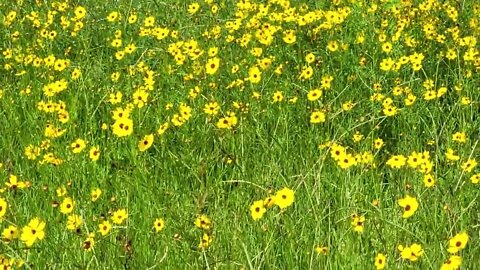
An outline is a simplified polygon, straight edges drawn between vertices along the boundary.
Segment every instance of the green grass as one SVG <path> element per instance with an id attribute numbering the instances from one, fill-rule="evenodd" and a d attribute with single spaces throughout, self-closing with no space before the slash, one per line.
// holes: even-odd
<path id="1" fill-rule="evenodd" d="M 343 1 L 337 6 L 326 1 L 290 1 L 296 15 L 315 10 L 332 11 L 347 6 L 352 10 L 343 23 L 313 34 L 324 19 L 302 26 L 290 21 L 269 21 L 279 29 L 269 47 L 260 43 L 253 28 L 246 24 L 258 11 L 244 10 L 245 17 L 239 30 L 229 33 L 224 24 L 235 19 L 236 5 L 234 1 L 213 1 L 220 7 L 217 14 L 211 13 L 208 1 L 199 1 L 200 9 L 194 16 L 187 12 L 190 1 L 108 1 L 103 4 L 88 0 L 81 3 L 87 10 L 83 28 L 72 38 L 71 27 L 64 31 L 59 21 L 62 15 L 73 19 L 77 1 L 71 1 L 65 13 L 55 14 L 53 23 L 45 28 L 58 33 L 54 40 L 39 37 L 47 14 L 54 2 L 10 1 L 0 4 L 0 23 L 13 9 L 18 15 L 10 26 L 1 23 L 0 65 L 0 185 L 14 174 L 31 185 L 23 189 L 5 188 L 0 195 L 9 205 L 0 223 L 0 231 L 13 224 L 21 230 L 35 216 L 46 222 L 45 237 L 29 247 L 20 239 L 0 241 L 0 256 L 23 261 L 24 269 L 123 269 L 372 269 L 378 252 L 387 255 L 387 269 L 439 269 L 448 258 L 449 239 L 464 230 L 470 236 L 466 248 L 460 252 L 463 269 L 477 269 L 480 218 L 478 201 L 479 187 L 469 179 L 480 170 L 463 171 L 461 165 L 468 159 L 479 159 L 479 55 L 466 62 L 463 55 L 469 50 L 445 30 L 456 25 L 439 5 L 428 12 L 418 11 L 402 32 L 399 41 L 392 41 L 400 20 L 411 8 L 405 7 L 397 16 L 388 10 L 403 1 L 378 2 L 378 11 L 370 14 L 367 1 Z M 133 134 L 119 138 L 112 132 L 112 111 L 133 102 L 132 95 L 143 83 L 144 74 L 139 70 L 129 76 L 129 69 L 138 67 L 142 62 L 155 73 L 155 84 L 144 107 L 132 109 Z M 392 155 L 410 155 L 414 152 L 429 151 L 436 185 L 428 189 L 423 183 L 423 174 L 408 165 L 396 170 L 386 164 Z M 250 206 L 254 201 L 266 198 L 286 186 L 295 191 L 295 201 L 283 211 L 274 205 L 258 221 L 251 219 Z M 337 142 L 353 154 L 372 153 L 373 162 L 342 169 L 331 156 L 329 142 Z M 458 22 L 461 38 L 470 36 L 480 39 L 479 28 L 469 23 L 480 16 L 472 1 L 464 1 L 459 10 Z M 173 42 L 195 40 L 204 53 L 195 61 L 186 56 L 184 65 L 178 65 L 167 49 Z M 414 53 L 422 53 L 425 57 L 421 71 L 413 71 L 410 64 L 405 64 L 397 71 L 382 71 L 379 63 L 388 56 L 396 60 Z M 57 196 L 57 189 L 63 186 L 75 203 L 74 212 L 84 220 L 77 230 L 66 230 L 67 215 L 61 213 L 58 206 L 65 198 Z M 70 60 L 70 66 L 60 72 L 44 66 L 36 67 L 14 57 L 29 54 L 44 58 L 50 55 Z M 156 17 L 155 25 L 178 31 L 178 38 L 168 37 L 162 40 L 138 35 L 146 16 Z M 70 117 L 68 123 L 60 123 L 55 113 L 47 113 L 36 108 L 40 101 L 64 102 Z M 98 231 L 98 224 L 111 218 L 113 212 L 123 208 L 128 209 L 128 218 L 103 237 Z M 134 42 L 138 50 L 120 60 L 115 59 L 116 49 L 110 45 L 116 30 L 122 30 L 122 47 Z M 194 225 L 195 219 L 202 213 L 212 220 L 212 228 L 204 232 L 214 237 L 207 249 L 197 247 L 204 231 Z M 265 56 L 273 59 L 272 65 L 262 72 L 262 80 L 257 85 L 246 80 L 250 68 Z M 403 219 L 398 200 L 408 194 L 418 199 L 420 207 L 411 218 Z M 398 246 L 419 243 L 425 251 L 414 263 L 401 258 Z M 219 47 L 220 68 L 213 76 L 204 73 L 209 47 Z M 42 86 L 63 78 L 69 82 L 67 90 L 50 97 L 45 96 Z M 322 78 L 328 74 L 334 78 L 330 89 L 323 89 L 323 97 L 310 102 L 306 96 L 311 89 L 320 88 Z M 391 99 L 400 112 L 392 117 L 384 115 L 382 101 L 371 101 L 374 92 Z M 171 120 L 183 102 L 192 109 L 192 117 L 176 128 Z M 424 99 L 426 79 L 434 80 L 434 90 L 447 86 L 445 95 L 429 101 Z M 425 24 L 436 20 L 437 34 L 445 34 L 445 43 L 427 39 L 422 29 Z M 304 57 L 311 52 L 316 56 L 313 78 L 299 80 L 301 69 L 308 64 Z M 29 160 L 24 152 L 28 145 L 39 146 L 48 139 L 51 145 L 34 160 Z M 239 121 L 232 129 L 217 128 L 217 120 L 234 111 Z M 393 87 L 409 87 L 418 100 L 411 106 L 405 106 L 406 92 L 394 96 Z M 351 223 L 353 213 L 366 216 L 363 233 L 355 232 Z M 138 143 L 146 134 L 155 134 L 153 146 L 144 152 L 139 151 Z M 58 138 L 49 138 L 44 134 L 47 123 L 66 130 Z M 220 114 L 207 117 L 202 108 L 211 101 L 219 102 Z M 326 113 L 326 122 L 317 124 L 310 123 L 310 115 L 315 109 Z M 72 152 L 71 143 L 80 137 L 88 145 L 79 155 Z M 296 30 L 296 42 L 288 45 L 282 40 L 283 30 Z M 394 47 L 390 54 L 383 53 L 380 32 L 385 34 Z M 95 243 L 91 251 L 84 250 L 84 241 L 90 231 L 95 233 Z M 240 38 L 245 34 L 252 34 L 251 42 L 244 48 L 228 37 Z M 25 15 L 38 11 L 41 27 L 35 29 Z M 221 27 L 220 38 L 207 38 L 202 34 L 217 25 Z M 334 40 L 349 47 L 333 52 L 327 49 L 327 43 Z M 447 148 L 453 148 L 461 160 L 452 163 L 446 159 Z M 270 2 L 269 14 L 284 11 L 275 1 L 251 1 L 261 3 Z M 62 160 L 58 166 L 43 162 L 47 152 Z M 111 23 L 105 19 L 111 11 L 121 12 L 120 22 Z M 91 161 L 88 151 L 97 145 L 101 152 L 99 160 Z M 468 138 L 465 143 L 454 142 L 452 137 L 455 132 L 464 132 Z M 109 103 L 109 93 L 123 93 L 122 103 Z M 165 228 L 158 233 L 153 228 L 154 219 L 164 218 Z M 92 203 L 90 193 L 95 187 L 103 190 L 100 198 Z M 128 15 L 135 10 L 139 20 L 134 24 L 127 24 Z M 451 61 L 444 56 L 451 47 L 459 56 Z M 165 121 L 171 125 L 163 135 L 155 133 Z M 372 144 L 377 137 L 386 142 L 381 149 L 375 149 Z M 273 93 L 283 92 L 284 101 L 273 103 Z M 255 57 L 250 52 L 255 46 L 263 49 L 262 57 Z M 416 48 L 405 45 L 408 36 L 418 40 Z M 70 75 L 75 67 L 83 74 L 75 81 Z M 343 111 L 342 103 L 353 101 L 353 110 Z M 365 32 L 365 42 L 357 45 L 356 40 L 360 32 Z M 243 79 L 243 85 L 226 89 L 236 79 Z M 189 93 L 197 85 L 202 91 L 192 99 Z M 113 82 L 110 77 L 115 71 L 121 74 L 119 82 Z M 315 247 L 329 247 L 326 255 L 316 252 Z M 365 137 L 357 142 L 352 138 L 358 131 Z M 234 106 L 235 101 L 249 107 L 244 111 Z M 284 69 L 281 75 L 273 72 L 281 63 Z M 241 67 L 238 73 L 230 73 L 235 63 Z M 16 40 L 9 38 L 16 30 L 21 36 Z M 462 98 L 469 98 L 472 103 L 462 104 Z M 7 58 L 9 48 L 13 50 L 13 58 Z M 382 85 L 382 90 L 374 90 L 375 83 Z M 27 95 L 21 93 L 27 87 L 32 91 Z M 259 99 L 252 98 L 255 91 L 261 95 Z M 268 23 L 268 15 L 258 21 Z"/>

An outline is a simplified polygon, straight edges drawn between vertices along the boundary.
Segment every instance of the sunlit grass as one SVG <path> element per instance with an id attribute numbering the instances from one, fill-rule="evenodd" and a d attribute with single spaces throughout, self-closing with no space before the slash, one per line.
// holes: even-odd
<path id="1" fill-rule="evenodd" d="M 16 1 L 0 3 L 0 114 L 0 177 L 3 184 L 0 195 L 0 266 L 16 268 L 93 268 L 174 269 L 178 268 L 277 269 L 460 269 L 475 269 L 479 255 L 478 157 L 480 96 L 479 85 L 480 56 L 478 49 L 480 6 L 472 1 L 362 1 L 358 0 L 314 1 L 111 1 L 100 4 L 94 1 Z"/>

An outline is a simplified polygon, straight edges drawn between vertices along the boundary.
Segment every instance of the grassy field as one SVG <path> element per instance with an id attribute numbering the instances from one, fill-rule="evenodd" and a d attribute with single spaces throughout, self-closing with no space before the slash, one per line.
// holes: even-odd
<path id="1" fill-rule="evenodd" d="M 255 1 L 200 0 L 84 1 L 13 0 L 0 2 L 0 265 L 5 269 L 447 269 L 480 269 L 480 171 L 476 161 L 480 158 L 480 5 L 472 1 L 409 0 Z"/>

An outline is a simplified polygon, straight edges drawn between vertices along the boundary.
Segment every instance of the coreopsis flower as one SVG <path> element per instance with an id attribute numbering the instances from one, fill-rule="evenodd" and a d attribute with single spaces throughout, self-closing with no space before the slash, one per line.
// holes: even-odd
<path id="1" fill-rule="evenodd" d="M 231 129 L 238 123 L 238 119 L 236 115 L 232 112 L 233 113 L 229 113 L 228 115 L 224 117 L 219 119 L 216 126 L 219 128 L 224 129 Z"/>
<path id="2" fill-rule="evenodd" d="M 317 254 L 321 254 L 326 255 L 328 252 L 328 247 L 326 246 L 317 246 L 316 248 L 315 246 L 315 251 Z"/>
<path id="3" fill-rule="evenodd" d="M 75 17 L 75 19 L 79 20 L 83 19 L 86 15 L 87 13 L 86 9 L 82 6 L 77 6 L 74 11 Z"/>
<path id="4" fill-rule="evenodd" d="M 268 197 L 263 200 L 263 204 L 265 208 L 270 208 L 274 206 L 275 204 L 275 196 L 270 196 Z"/>
<path id="5" fill-rule="evenodd" d="M 198 12 L 200 8 L 200 5 L 196 2 L 189 4 L 188 6 L 188 10 L 187 8 L 188 13 L 192 15 Z"/>
<path id="6" fill-rule="evenodd" d="M 122 100 L 123 95 L 120 91 L 116 91 L 118 92 L 112 93 L 109 95 L 109 102 L 112 104 L 117 104 L 121 102 Z"/>
<path id="7" fill-rule="evenodd" d="M 437 91 L 437 96 L 435 97 L 439 98 L 446 94 L 447 90 L 447 88 L 445 87 L 440 87 Z"/>
<path id="8" fill-rule="evenodd" d="M 120 72 L 115 72 L 113 73 L 112 73 L 110 77 L 113 82 L 117 82 L 120 78 Z"/>
<path id="9" fill-rule="evenodd" d="M 209 59 L 205 65 L 205 69 L 207 74 L 212 75 L 216 73 L 220 65 L 220 58 L 216 57 L 214 57 Z"/>
<path id="10" fill-rule="evenodd" d="M 331 41 L 329 41 L 327 45 L 327 49 L 332 52 L 334 52 L 338 50 L 339 46 L 337 41 L 333 40 Z"/>
<path id="11" fill-rule="evenodd" d="M 361 215 L 353 214 L 351 224 L 354 230 L 355 231 L 359 233 L 363 233 L 364 229 L 365 220 L 365 216 Z"/>
<path id="12" fill-rule="evenodd" d="M 355 104 L 351 101 L 346 101 L 348 102 L 344 102 L 342 105 L 342 110 L 347 111 L 349 111 L 353 109 L 354 105 Z"/>
<path id="13" fill-rule="evenodd" d="M 397 107 L 392 105 L 387 105 L 389 106 L 384 106 L 383 111 L 384 115 L 389 117 L 394 116 L 399 112 L 397 111 L 399 111 Z"/>
<path id="14" fill-rule="evenodd" d="M 117 11 L 113 11 L 109 13 L 106 19 L 107 19 L 108 22 L 114 22 L 118 20 L 120 16 L 120 15 Z"/>
<path id="15" fill-rule="evenodd" d="M 133 93 L 132 100 L 133 98 L 133 104 L 137 105 L 138 108 L 142 108 L 146 103 L 148 100 L 149 93 L 144 90 L 140 89 Z"/>
<path id="16" fill-rule="evenodd" d="M 112 214 L 112 219 L 113 223 L 118 224 L 122 224 L 128 217 L 128 213 L 126 209 L 120 209 L 116 211 Z"/>
<path id="17" fill-rule="evenodd" d="M 147 150 L 152 146 L 154 138 L 154 135 L 152 134 L 148 134 L 150 135 L 145 135 L 143 139 L 138 142 L 138 147 L 141 152 L 143 152 Z"/>
<path id="18" fill-rule="evenodd" d="M 320 80 L 320 84 L 323 89 L 330 89 L 332 87 L 333 77 L 334 76 L 329 75 L 325 75 L 324 77 L 323 75 L 321 82 Z"/>
<path id="19" fill-rule="evenodd" d="M 1 221 L 3 217 L 6 213 L 8 205 L 5 199 L 4 199 L 0 197 L 0 221 Z"/>
<path id="20" fill-rule="evenodd" d="M 95 189 L 92 189 L 90 194 L 91 196 L 91 201 L 93 202 L 97 201 L 99 197 L 100 197 L 102 193 L 101 189 L 97 188 L 93 188 Z"/>
<path id="21" fill-rule="evenodd" d="M 467 139 L 467 137 L 465 133 L 463 132 L 457 132 L 452 135 L 452 140 L 456 142 L 463 143 L 465 143 Z"/>
<path id="22" fill-rule="evenodd" d="M 71 213 L 72 213 L 73 209 L 74 209 L 75 203 L 72 198 L 68 197 L 63 200 L 63 201 L 60 205 L 60 212 L 67 215 Z"/>
<path id="23" fill-rule="evenodd" d="M 71 148 L 73 153 L 77 154 L 83 151 L 83 150 L 86 146 L 86 142 L 82 139 L 77 139 L 71 144 Z"/>
<path id="24" fill-rule="evenodd" d="M 82 73 L 80 69 L 78 68 L 76 68 L 72 71 L 71 76 L 72 80 L 76 80 L 80 77 Z"/>
<path id="25" fill-rule="evenodd" d="M 42 221 L 38 218 L 33 218 L 28 224 L 22 228 L 22 231 L 20 236 L 20 240 L 25 243 L 26 247 L 31 247 L 36 241 L 44 239 L 45 235 L 44 228 L 45 230 L 46 223 Z"/>
<path id="26" fill-rule="evenodd" d="M 392 70 L 393 66 L 394 66 L 395 62 L 392 58 L 389 57 L 382 60 L 380 64 L 380 69 L 384 71 L 388 71 Z"/>
<path id="27" fill-rule="evenodd" d="M 206 103 L 203 109 L 204 112 L 208 115 L 217 115 L 220 109 L 220 107 L 218 103 L 216 102 L 211 102 L 207 104 Z"/>
<path id="28" fill-rule="evenodd" d="M 199 215 L 201 216 L 197 217 L 194 223 L 196 227 L 197 227 L 204 230 L 209 230 L 212 224 L 211 220 L 205 215 Z"/>
<path id="29" fill-rule="evenodd" d="M 470 177 L 470 181 L 474 184 L 476 184 L 480 183 L 480 173 L 476 173 L 478 174 L 475 174 Z"/>
<path id="30" fill-rule="evenodd" d="M 289 188 L 286 187 L 276 192 L 274 201 L 276 205 L 283 209 L 293 204 L 293 203 L 295 199 L 295 195 L 293 190 Z"/>
<path id="31" fill-rule="evenodd" d="M 145 18 L 144 21 L 144 26 L 147 27 L 153 27 L 155 24 L 155 17 L 153 16 L 149 16 Z"/>
<path id="32" fill-rule="evenodd" d="M 321 97 L 323 93 L 322 90 L 318 89 L 313 89 L 308 92 L 307 98 L 309 101 L 313 101 L 317 100 Z"/>
<path id="33" fill-rule="evenodd" d="M 305 61 L 310 64 L 314 62 L 316 58 L 314 54 L 312 53 L 310 53 L 305 56 Z"/>
<path id="34" fill-rule="evenodd" d="M 388 54 L 389 53 L 392 51 L 393 47 L 391 43 L 389 42 L 384 42 L 382 45 L 382 51 Z"/>
<path id="35" fill-rule="evenodd" d="M 395 155 L 391 157 L 386 163 L 388 165 L 392 168 L 400 168 L 404 166 L 405 166 L 407 159 L 405 156 L 401 155 Z"/>
<path id="36" fill-rule="evenodd" d="M 56 190 L 56 194 L 58 197 L 62 197 L 66 195 L 67 194 L 67 190 L 65 186 L 60 186 L 62 187 L 58 187 Z"/>
<path id="37" fill-rule="evenodd" d="M 93 161 L 97 161 L 100 157 L 100 150 L 98 146 L 95 146 L 91 148 L 89 152 L 89 158 Z"/>
<path id="38" fill-rule="evenodd" d="M 137 14 L 134 12 L 131 14 L 130 14 L 127 20 L 129 24 L 132 24 L 136 22 L 138 18 Z"/>
<path id="39" fill-rule="evenodd" d="M 67 224 L 66 226 L 68 230 L 77 230 L 82 223 L 82 220 L 80 216 L 75 214 L 72 214 L 67 217 Z"/>
<path id="40" fill-rule="evenodd" d="M 297 38 L 296 39 L 295 31 L 293 30 L 286 30 L 285 32 L 284 30 L 283 41 L 288 44 L 292 44 L 296 42 Z"/>
<path id="41" fill-rule="evenodd" d="M 275 103 L 277 103 L 282 101 L 284 100 L 284 96 L 282 92 L 281 91 L 277 91 L 273 94 L 272 98 L 272 102 Z"/>
<path id="42" fill-rule="evenodd" d="M 98 225 L 99 229 L 98 230 L 102 236 L 103 236 L 107 235 L 110 231 L 112 227 L 111 223 L 107 220 L 104 221 Z"/>
<path id="43" fill-rule="evenodd" d="M 410 92 L 404 100 L 405 106 L 412 106 L 415 102 L 417 98 L 414 94 L 411 93 Z"/>
<path id="44" fill-rule="evenodd" d="M 134 43 L 130 43 L 132 44 L 128 44 L 124 49 L 124 52 L 127 54 L 131 54 L 135 52 L 137 49 L 136 45 Z"/>
<path id="45" fill-rule="evenodd" d="M 385 255 L 382 253 L 378 253 L 375 258 L 375 266 L 376 270 L 380 270 L 385 268 L 387 259 Z"/>
<path id="46" fill-rule="evenodd" d="M 407 247 L 403 247 L 402 245 L 399 245 L 398 248 L 401 253 L 401 257 L 404 259 L 412 261 L 417 261 L 419 257 L 423 255 L 424 252 L 421 246 L 421 245 L 415 243 Z"/>
<path id="47" fill-rule="evenodd" d="M 431 187 L 433 187 L 435 184 L 435 180 L 433 176 L 434 175 L 429 174 L 425 174 L 427 175 L 424 175 L 423 180 L 424 186 L 428 188 Z"/>
<path id="48" fill-rule="evenodd" d="M 310 123 L 315 124 L 322 123 L 326 121 L 326 116 L 324 112 L 320 111 L 315 111 L 311 113 L 310 118 Z"/>
<path id="49" fill-rule="evenodd" d="M 42 148 L 29 144 L 25 149 L 24 153 L 27 158 L 27 159 L 31 160 L 35 160 L 40 155 L 41 149 Z"/>
<path id="50" fill-rule="evenodd" d="M 16 239 L 20 237 L 20 230 L 14 225 L 10 225 L 2 231 L 2 240 L 7 241 L 11 241 Z"/>
<path id="51" fill-rule="evenodd" d="M 407 196 L 403 198 L 398 200 L 398 204 L 402 207 L 404 211 L 403 214 L 403 218 L 408 218 L 410 217 L 417 211 L 419 204 L 416 198 L 405 195 Z"/>
<path id="52" fill-rule="evenodd" d="M 426 92 L 425 90 L 424 96 L 423 94 L 424 100 L 430 101 L 428 100 L 433 100 L 437 98 L 437 92 L 434 90 L 427 90 Z"/>
<path id="53" fill-rule="evenodd" d="M 461 167 L 463 171 L 468 172 L 470 172 L 476 167 L 477 163 L 475 159 L 468 159 L 466 162 L 462 163 Z"/>
<path id="54" fill-rule="evenodd" d="M 462 260 L 460 256 L 456 255 L 451 255 L 447 261 L 443 263 L 440 269 L 441 270 L 456 270 L 460 269 L 461 264 Z"/>
<path id="55" fill-rule="evenodd" d="M 340 157 L 336 160 L 339 167 L 343 169 L 347 169 L 357 164 L 357 162 L 355 158 L 352 154 L 348 153 L 342 153 Z"/>
<path id="56" fill-rule="evenodd" d="M 471 101 L 470 97 L 463 96 L 461 99 L 461 101 L 460 101 L 462 105 L 467 106 L 471 104 L 472 103 L 472 99 Z"/>
<path id="57" fill-rule="evenodd" d="M 266 211 L 266 209 L 264 205 L 264 200 L 258 200 L 254 202 L 250 207 L 251 217 L 252 215 L 253 220 L 257 220 L 262 218 Z"/>
<path id="58" fill-rule="evenodd" d="M 259 83 L 261 79 L 262 75 L 262 73 L 258 67 L 256 66 L 254 66 L 250 68 L 248 74 L 248 81 L 249 81 L 254 84 Z"/>
<path id="59" fill-rule="evenodd" d="M 157 218 L 156 220 L 155 218 L 154 224 L 154 228 L 156 232 L 159 232 L 163 230 L 165 226 L 165 223 L 163 219 L 161 218 Z"/>
<path id="60" fill-rule="evenodd" d="M 164 134 L 169 127 L 169 124 L 170 123 L 166 122 L 162 124 L 157 131 L 157 134 L 160 135 Z"/>
<path id="61" fill-rule="evenodd" d="M 452 254 L 456 254 L 457 253 L 461 250 L 465 248 L 469 238 L 468 234 L 466 232 L 462 232 L 457 234 L 449 240 L 449 247 L 447 251 Z"/>
<path id="62" fill-rule="evenodd" d="M 374 140 L 374 148 L 377 149 L 377 150 L 382 148 L 384 144 L 384 141 L 380 138 L 378 138 Z"/>
<path id="63" fill-rule="evenodd" d="M 127 118 L 121 118 L 117 120 L 116 120 L 112 127 L 112 131 L 116 136 L 121 137 L 128 136 L 132 134 L 133 130 L 133 122 L 131 119 Z"/>
<path id="64" fill-rule="evenodd" d="M 9 177 L 8 182 L 5 183 L 5 185 L 9 188 L 13 190 L 26 188 L 29 184 L 28 182 L 20 181 L 19 182 L 18 177 L 12 174 Z M 0 211 L 1 213 L 1 209 Z M 1 219 L 1 215 L 0 217 Z"/>
<path id="65" fill-rule="evenodd" d="M 83 250 L 88 252 L 92 251 L 93 248 L 95 244 L 95 240 L 94 238 L 95 234 L 93 233 L 89 233 L 87 237 L 84 241 L 82 245 Z"/>
<path id="66" fill-rule="evenodd" d="M 206 234 L 205 232 L 200 240 L 199 246 L 198 244 L 199 249 L 203 250 L 208 248 L 212 242 L 213 241 L 213 237 L 207 233 Z"/>
<path id="67" fill-rule="evenodd" d="M 460 156 L 456 155 L 453 149 L 449 148 L 448 148 L 445 154 L 445 158 L 446 156 L 447 160 L 452 161 L 458 161 L 460 158 Z"/>
<path id="68" fill-rule="evenodd" d="M 356 132 L 353 136 L 353 140 L 354 142 L 358 142 L 362 140 L 364 137 L 365 136 L 358 131 L 356 131 Z"/>
<path id="69" fill-rule="evenodd" d="M 422 154 L 415 151 L 408 156 L 407 162 L 408 166 L 414 169 L 418 167 L 421 163 L 422 165 Z"/>
<path id="70" fill-rule="evenodd" d="M 299 79 L 303 80 L 307 80 L 311 78 L 313 76 L 314 72 L 312 67 L 310 66 L 306 66 L 304 67 L 303 67 L 299 77 Z"/>

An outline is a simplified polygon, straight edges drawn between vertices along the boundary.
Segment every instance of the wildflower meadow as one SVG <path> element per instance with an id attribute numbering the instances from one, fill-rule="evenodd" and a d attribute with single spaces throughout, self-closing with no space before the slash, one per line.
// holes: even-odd
<path id="1" fill-rule="evenodd" d="M 471 0 L 156 0 L 0 0 L 0 269 L 448 269 L 480 269 L 480 145 L 480 2 Z"/>

